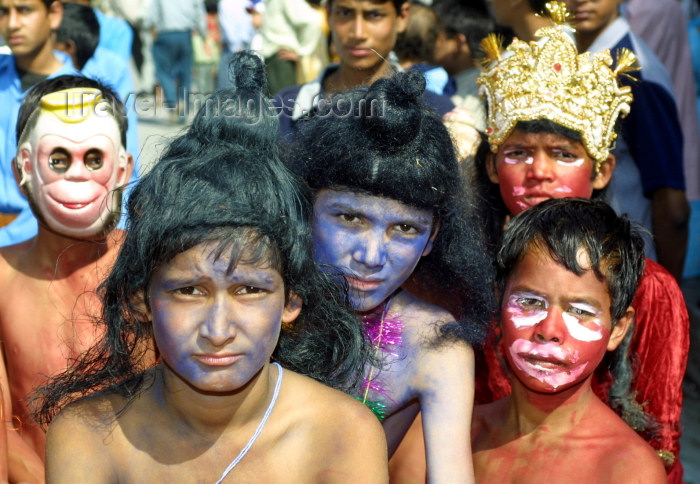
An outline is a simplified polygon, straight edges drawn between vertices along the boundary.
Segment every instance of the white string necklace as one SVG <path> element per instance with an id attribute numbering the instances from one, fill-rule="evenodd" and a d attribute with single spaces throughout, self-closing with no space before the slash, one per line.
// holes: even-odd
<path id="1" fill-rule="evenodd" d="M 282 367 L 276 362 L 271 363 L 278 367 L 278 376 L 271 401 L 261 421 L 257 427 L 255 432 L 246 445 L 234 460 L 230 463 L 221 476 L 216 482 L 216 484 L 221 484 L 226 477 L 247 453 L 254 443 L 262 431 L 274 407 L 278 397 L 282 381 L 283 371 Z"/>

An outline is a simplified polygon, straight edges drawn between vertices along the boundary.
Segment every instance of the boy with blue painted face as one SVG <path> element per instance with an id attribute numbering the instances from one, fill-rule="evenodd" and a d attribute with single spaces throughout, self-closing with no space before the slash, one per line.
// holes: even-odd
<path id="1" fill-rule="evenodd" d="M 438 116 L 430 113 L 420 100 L 426 83 L 419 72 L 410 71 L 377 81 L 370 87 L 337 96 L 329 110 L 303 123 L 289 158 L 315 191 L 313 234 L 317 260 L 339 269 L 348 285 L 352 304 L 375 348 L 376 362 L 365 369 L 363 385 L 354 392 L 381 417 L 392 454 L 420 409 L 423 415 L 430 482 L 469 482 L 473 479 L 466 427 L 471 417 L 470 405 L 461 404 L 473 401 L 473 354 L 470 344 L 478 342 L 493 312 L 490 267 L 475 223 L 470 224 L 470 212 L 463 197 L 459 168 L 449 134 Z M 454 314 L 417 297 L 440 296 Z M 403 289 L 409 282 L 415 294 Z"/>

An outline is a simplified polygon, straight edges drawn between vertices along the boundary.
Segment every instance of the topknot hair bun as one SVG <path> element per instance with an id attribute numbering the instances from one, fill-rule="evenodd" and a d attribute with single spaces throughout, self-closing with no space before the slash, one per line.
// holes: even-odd
<path id="1" fill-rule="evenodd" d="M 239 91 L 247 90 L 250 91 L 258 91 L 267 92 L 267 80 L 264 65 L 262 59 L 256 54 L 251 51 L 242 51 L 236 53 L 232 58 L 229 69 L 230 74 L 232 72 L 235 89 Z"/>
<path id="2" fill-rule="evenodd" d="M 410 70 L 398 73 L 392 77 L 378 80 L 369 88 L 364 98 L 366 103 L 361 106 L 361 115 L 363 119 L 363 128 L 370 137 L 380 142 L 403 143 L 409 142 L 416 137 L 420 129 L 421 119 L 424 114 L 423 110 L 422 97 L 426 84 L 423 74 L 415 70 Z"/>
<path id="3" fill-rule="evenodd" d="M 256 149 L 269 150 L 275 148 L 279 130 L 279 121 L 264 93 L 267 83 L 263 61 L 255 54 L 248 51 L 243 51 L 235 54 L 230 64 L 235 74 L 236 85 L 234 90 L 221 90 L 209 97 L 197 113 L 186 135 L 176 138 L 163 155 L 167 157 L 191 155 L 214 144 L 237 145 L 246 149 Z"/>

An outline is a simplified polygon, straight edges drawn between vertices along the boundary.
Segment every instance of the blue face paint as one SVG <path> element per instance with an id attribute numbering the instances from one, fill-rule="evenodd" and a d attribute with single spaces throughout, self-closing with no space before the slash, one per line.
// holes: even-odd
<path id="1" fill-rule="evenodd" d="M 349 284 L 351 301 L 355 310 L 361 312 L 370 310 L 378 306 L 406 281 L 417 265 L 421 256 L 427 255 L 432 248 L 433 234 L 433 215 L 431 211 L 415 208 L 393 199 L 347 191 L 324 189 L 318 192 L 314 207 L 314 220 L 313 235 L 316 257 L 319 262 L 336 266 L 343 272 Z"/>
<path id="2" fill-rule="evenodd" d="M 216 260 L 213 254 L 216 244 L 205 242 L 179 254 L 154 272 L 149 286 L 154 337 L 166 370 L 200 391 L 215 392 L 229 392 L 240 388 L 253 378 L 269 360 L 277 344 L 282 321 L 289 322 L 295 318 L 300 310 L 285 305 L 284 282 L 277 270 L 240 261 L 232 272 L 228 271 L 229 257 L 224 254 Z"/>

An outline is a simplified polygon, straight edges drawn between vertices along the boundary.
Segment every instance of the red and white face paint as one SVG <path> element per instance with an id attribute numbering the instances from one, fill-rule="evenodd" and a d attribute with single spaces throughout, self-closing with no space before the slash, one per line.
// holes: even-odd
<path id="1" fill-rule="evenodd" d="M 516 215 L 528 208 L 550 198 L 579 197 L 590 198 L 593 192 L 593 184 L 595 163 L 590 157 L 581 143 L 569 139 L 552 133 L 525 133 L 515 128 L 495 153 L 495 174 L 491 179 L 499 184 L 502 198 L 510 213 Z"/>
<path id="2" fill-rule="evenodd" d="M 119 128 L 114 118 L 106 113 L 91 113 L 80 120 L 67 122 L 59 116 L 49 111 L 42 110 L 32 131 L 18 151 L 22 179 L 21 184 L 25 187 L 40 220 L 56 233 L 74 238 L 90 238 L 105 232 L 105 227 L 114 225 L 115 212 L 120 212 L 120 195 L 114 190 L 128 181 L 130 161 L 122 145 Z"/>
<path id="3" fill-rule="evenodd" d="M 579 276 L 569 271 L 540 249 L 530 247 L 511 275 L 507 284 L 501 313 L 504 345 L 507 359 L 515 375 L 526 387 L 539 392 L 554 392 L 573 386 L 591 374 L 606 352 L 611 329 L 610 300 L 606 283 L 597 279 L 594 273 L 590 270 Z"/>

